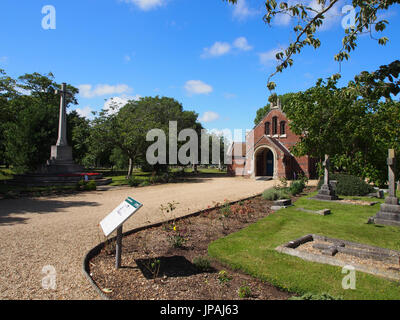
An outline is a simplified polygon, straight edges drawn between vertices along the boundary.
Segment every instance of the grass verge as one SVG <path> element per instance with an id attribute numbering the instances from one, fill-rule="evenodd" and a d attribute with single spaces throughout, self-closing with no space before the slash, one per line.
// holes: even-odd
<path id="1" fill-rule="evenodd" d="M 307 261 L 275 251 L 276 247 L 307 234 L 318 234 L 396 250 L 400 250 L 400 228 L 367 224 L 368 218 L 376 214 L 379 209 L 379 204 L 372 206 L 366 206 L 332 203 L 312 200 L 308 199 L 313 193 L 296 200 L 294 207 L 283 209 L 238 232 L 211 243 L 208 249 L 209 255 L 232 268 L 241 270 L 251 275 L 266 281 L 284 290 L 302 295 L 306 293 L 321 294 L 326 292 L 333 296 L 349 299 L 400 299 L 400 284 L 396 282 L 377 277 L 366 273 L 356 272 L 356 290 L 343 290 L 342 285 L 342 279 L 346 276 L 342 272 L 342 268 Z M 321 216 L 295 210 L 299 207 L 312 210 L 330 208 L 333 214 L 326 216 Z M 376 201 L 376 199 L 357 197 L 362 199 Z"/>

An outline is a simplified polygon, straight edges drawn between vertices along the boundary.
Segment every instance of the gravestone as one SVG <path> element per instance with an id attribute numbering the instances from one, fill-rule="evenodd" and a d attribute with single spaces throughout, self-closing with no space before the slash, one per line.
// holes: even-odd
<path id="1" fill-rule="evenodd" d="M 388 168 L 389 187 L 388 194 L 383 204 L 381 204 L 380 210 L 373 219 L 373 223 L 380 225 L 389 225 L 400 226 L 400 209 L 399 200 L 396 196 L 396 187 L 395 172 L 396 162 L 395 153 L 394 149 L 389 149 L 387 162 Z"/>
<path id="2" fill-rule="evenodd" d="M 334 189 L 330 183 L 329 176 L 329 166 L 330 162 L 329 159 L 329 155 L 325 155 L 325 160 L 323 164 L 324 166 L 324 182 L 320 189 L 318 190 L 318 194 L 314 197 L 313 198 L 317 200 L 337 200 L 338 198 L 335 193 Z"/>

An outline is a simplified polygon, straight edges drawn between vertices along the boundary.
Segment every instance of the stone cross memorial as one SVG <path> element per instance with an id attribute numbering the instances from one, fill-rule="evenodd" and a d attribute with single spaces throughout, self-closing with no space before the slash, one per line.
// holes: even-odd
<path id="1" fill-rule="evenodd" d="M 396 163 L 395 153 L 394 149 L 389 149 L 387 162 L 388 168 L 389 189 L 388 194 L 383 204 L 381 204 L 380 210 L 377 214 L 373 219 L 374 224 L 400 226 L 400 209 L 399 200 L 396 196 L 396 179 L 395 175 Z"/>
<path id="2" fill-rule="evenodd" d="M 72 147 L 68 145 L 67 138 L 67 115 L 66 111 L 67 103 L 67 96 L 71 96 L 71 93 L 67 91 L 67 87 L 66 83 L 62 83 L 61 90 L 56 90 L 55 94 L 60 94 L 61 97 L 59 115 L 58 137 L 56 145 L 51 146 L 51 153 L 50 160 L 48 160 L 45 169 L 46 173 L 68 173 L 81 172 L 83 169 L 83 167 L 74 163 L 72 155 Z"/>
<path id="3" fill-rule="evenodd" d="M 329 159 L 329 155 L 325 155 L 325 160 L 323 164 L 324 166 L 324 182 L 314 199 L 321 200 L 337 200 L 338 198 L 335 194 L 335 192 L 332 187 L 330 183 L 329 176 L 329 167 L 330 163 Z"/>

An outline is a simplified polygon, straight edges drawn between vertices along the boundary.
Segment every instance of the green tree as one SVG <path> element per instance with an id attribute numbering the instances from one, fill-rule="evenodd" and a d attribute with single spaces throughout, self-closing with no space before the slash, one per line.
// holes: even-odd
<path id="1" fill-rule="evenodd" d="M 169 133 L 169 121 L 177 121 L 178 127 L 178 132 L 184 128 L 192 128 L 200 132 L 201 126 L 197 121 L 198 115 L 192 111 L 184 111 L 182 105 L 171 97 L 144 97 L 137 101 L 130 101 L 117 112 L 113 113 L 103 111 L 93 122 L 93 144 L 110 145 L 114 147 L 118 147 L 129 160 L 128 178 L 131 176 L 134 165 L 145 165 L 147 148 L 153 143 L 146 141 L 147 132 L 153 129 L 160 129 L 164 131 L 167 137 Z M 152 170 L 158 171 L 165 168 L 166 166 L 155 165 Z"/>
<path id="2" fill-rule="evenodd" d="M 291 120 L 290 125 L 292 131 L 301 136 L 299 142 L 292 148 L 292 152 L 297 155 L 310 155 L 316 158 L 322 158 L 324 154 L 330 154 L 333 165 L 337 171 L 342 171 L 368 179 L 382 186 L 387 181 L 387 171 L 386 160 L 388 147 L 400 150 L 399 140 L 400 106 L 398 101 L 393 100 L 393 96 L 398 90 L 398 82 L 395 78 L 399 76 L 400 64 L 393 63 L 390 68 L 383 66 L 378 70 L 371 73 L 364 71 L 345 87 L 338 89 L 337 84 L 340 76 L 336 75 L 326 81 L 320 79 L 315 86 L 305 91 L 295 94 L 288 104 L 284 105 L 283 109 Z"/>
<path id="3" fill-rule="evenodd" d="M 54 94 L 55 90 L 60 88 L 61 86 L 55 82 L 53 74 L 43 75 L 35 73 L 33 74 L 26 74 L 15 80 L 7 78 L 2 82 L 8 84 L 2 91 L 7 101 L 2 108 L 6 107 L 6 118 L 5 122 L 1 124 L 3 137 L 1 140 L 4 147 L 4 158 L 7 163 L 13 165 L 17 172 L 33 171 L 46 162 L 50 156 L 50 147 L 55 144 L 57 138 L 58 118 L 60 97 Z M 68 98 L 68 103 L 76 103 L 74 96 L 79 90 L 69 85 L 68 84 L 67 89 L 74 94 Z"/>
<path id="4" fill-rule="evenodd" d="M 89 151 L 89 141 L 91 129 L 89 120 L 81 116 L 75 110 L 67 114 L 67 136 L 68 142 L 73 148 L 73 157 L 76 163 L 84 164 L 84 160 Z"/>
<path id="5" fill-rule="evenodd" d="M 8 164 L 5 158 L 5 149 L 6 143 L 4 135 L 5 135 L 6 124 L 13 120 L 13 113 L 9 101 L 13 98 L 17 96 L 16 85 L 16 81 L 10 77 L 6 75 L 4 70 L 0 69 L 0 164 Z"/>
<path id="6" fill-rule="evenodd" d="M 294 64 L 293 56 L 300 53 L 306 47 L 312 47 L 316 49 L 321 46 L 321 42 L 316 34 L 323 25 L 332 9 L 339 4 L 340 0 L 316 0 L 312 6 L 309 1 L 287 1 L 265 0 L 266 13 L 263 18 L 264 22 L 272 27 L 273 18 L 278 15 L 286 15 L 292 17 L 294 22 L 293 30 L 294 36 L 286 50 L 277 53 L 276 57 L 278 64 L 275 71 L 269 76 L 267 86 L 271 91 L 276 87 L 275 83 L 271 81 L 271 78 Z M 375 38 L 373 31 L 379 33 L 385 30 L 388 20 L 381 18 L 380 14 L 389 9 L 394 5 L 400 3 L 400 0 L 372 0 L 368 1 L 358 0 L 353 0 L 351 3 L 356 12 L 355 17 L 354 25 L 344 30 L 344 34 L 341 40 L 341 48 L 334 58 L 338 62 L 349 59 L 351 51 L 355 50 L 360 35 L 367 33 L 381 45 L 385 45 L 389 39 L 386 37 Z M 236 4 L 238 0 L 226 0 L 231 3 Z"/>
<path id="7" fill-rule="evenodd" d="M 270 104 L 268 103 L 263 107 L 258 109 L 256 113 L 256 116 L 254 120 L 254 124 L 257 125 L 261 122 L 263 118 L 267 115 L 270 110 Z"/>

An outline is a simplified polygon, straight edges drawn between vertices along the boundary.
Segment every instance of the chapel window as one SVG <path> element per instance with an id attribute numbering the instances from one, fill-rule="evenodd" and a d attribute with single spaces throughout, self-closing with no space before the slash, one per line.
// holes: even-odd
<path id="1" fill-rule="evenodd" d="M 285 135 L 286 133 L 286 123 L 285 121 L 281 121 L 280 124 L 280 135 Z"/>
<path id="2" fill-rule="evenodd" d="M 266 135 L 270 135 L 270 122 L 266 122 L 265 125 L 265 133 Z"/>
<path id="3" fill-rule="evenodd" d="M 272 134 L 274 135 L 278 134 L 278 127 L 277 129 L 278 124 L 278 120 L 276 116 L 272 118 Z"/>

